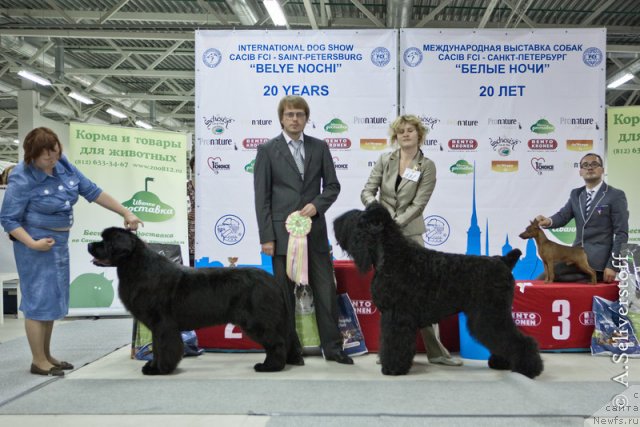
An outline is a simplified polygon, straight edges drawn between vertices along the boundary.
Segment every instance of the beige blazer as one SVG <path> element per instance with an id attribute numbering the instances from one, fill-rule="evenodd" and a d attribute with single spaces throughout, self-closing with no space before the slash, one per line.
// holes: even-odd
<path id="1" fill-rule="evenodd" d="M 434 162 L 423 155 L 420 150 L 409 167 L 421 172 L 417 182 L 404 178 L 400 183 L 396 192 L 395 188 L 396 178 L 399 172 L 400 156 L 400 149 L 393 152 L 382 154 L 376 163 L 361 194 L 361 201 L 366 206 L 376 200 L 376 194 L 380 191 L 379 201 L 389 212 L 402 229 L 405 236 L 421 235 L 426 231 L 422 214 L 433 192 L 436 182 L 436 168 Z"/>

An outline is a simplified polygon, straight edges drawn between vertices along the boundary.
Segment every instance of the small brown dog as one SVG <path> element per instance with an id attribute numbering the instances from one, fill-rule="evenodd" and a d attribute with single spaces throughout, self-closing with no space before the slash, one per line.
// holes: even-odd
<path id="1" fill-rule="evenodd" d="M 577 268 L 590 275 L 592 284 L 596 284 L 596 272 L 589 266 L 587 256 L 582 247 L 577 246 L 573 247 L 558 244 L 549 240 L 539 225 L 535 218 L 526 229 L 526 230 L 519 235 L 520 238 L 525 239 L 534 238 L 537 245 L 538 253 L 544 264 L 545 278 L 545 283 L 554 282 L 554 264 L 557 262 L 564 262 L 568 265 L 575 264 Z"/>

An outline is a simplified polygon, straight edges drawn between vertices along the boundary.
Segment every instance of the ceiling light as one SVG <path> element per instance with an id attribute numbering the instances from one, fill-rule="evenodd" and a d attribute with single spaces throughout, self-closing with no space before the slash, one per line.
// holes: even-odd
<path id="1" fill-rule="evenodd" d="M 620 86 L 630 80 L 634 78 L 634 75 L 630 73 L 626 73 L 621 77 L 610 83 L 607 87 L 607 88 L 611 89 L 616 88 Z"/>
<path id="2" fill-rule="evenodd" d="M 19 139 L 14 139 L 13 142 L 15 144 L 19 144 L 20 143 Z"/>
<path id="3" fill-rule="evenodd" d="M 25 70 L 18 71 L 18 75 L 22 77 L 32 81 L 40 85 L 45 86 L 50 86 L 51 82 L 48 80 L 30 72 Z"/>
<path id="4" fill-rule="evenodd" d="M 153 127 L 149 124 L 141 120 L 136 120 L 135 123 L 138 126 L 147 129 L 152 129 Z"/>
<path id="5" fill-rule="evenodd" d="M 70 97 L 84 104 L 90 105 L 95 103 L 93 100 L 85 96 L 74 91 L 73 91 L 68 94 L 69 98 Z"/>
<path id="6" fill-rule="evenodd" d="M 282 8 L 277 0 L 263 0 L 263 3 L 268 13 L 272 20 L 274 26 L 287 26 L 287 21 L 283 12 Z"/>
<path id="7" fill-rule="evenodd" d="M 105 111 L 108 113 L 116 117 L 123 119 L 127 117 L 127 115 L 119 111 L 112 108 L 109 108 Z"/>

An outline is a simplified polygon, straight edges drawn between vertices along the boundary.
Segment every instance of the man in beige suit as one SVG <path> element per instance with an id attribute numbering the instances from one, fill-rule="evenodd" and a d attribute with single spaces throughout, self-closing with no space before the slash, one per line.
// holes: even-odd
<path id="1" fill-rule="evenodd" d="M 436 168 L 434 162 L 424 156 L 419 147 L 424 140 L 427 131 L 420 119 L 412 115 L 404 115 L 397 118 L 391 125 L 391 142 L 398 145 L 398 149 L 389 153 L 382 154 L 376 163 L 361 194 L 361 201 L 366 206 L 376 200 L 376 193 L 380 191 L 379 201 L 390 213 L 406 237 L 423 246 L 422 234 L 426 231 L 423 218 L 423 212 L 434 190 L 436 181 Z M 463 361 L 452 357 L 438 339 L 436 329 L 432 326 L 427 326 L 421 330 L 429 362 L 453 366 L 461 366 Z"/>

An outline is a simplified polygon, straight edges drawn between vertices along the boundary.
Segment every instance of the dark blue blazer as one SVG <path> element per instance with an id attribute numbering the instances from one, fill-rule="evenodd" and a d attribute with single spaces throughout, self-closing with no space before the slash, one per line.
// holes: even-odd
<path id="1" fill-rule="evenodd" d="M 603 271 L 605 267 L 617 270 L 614 266 L 612 253 L 619 257 L 622 244 L 628 241 L 628 224 L 629 214 L 626 196 L 624 192 L 604 183 L 596 194 L 592 203 L 592 208 L 587 218 L 585 214 L 586 187 L 583 186 L 572 190 L 568 202 L 557 213 L 550 217 L 552 221 L 551 228 L 562 227 L 575 217 L 576 225 L 576 238 L 573 246 L 582 246 L 586 252 L 590 266 L 597 271 Z"/>

